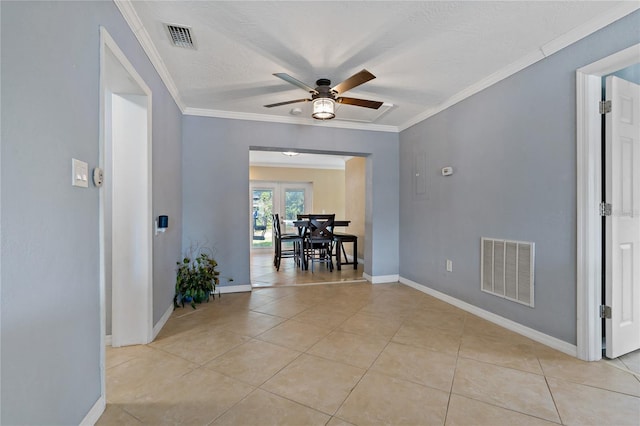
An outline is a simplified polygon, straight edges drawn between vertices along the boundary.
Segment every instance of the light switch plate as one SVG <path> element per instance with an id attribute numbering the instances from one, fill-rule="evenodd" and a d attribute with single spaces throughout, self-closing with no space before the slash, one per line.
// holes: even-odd
<path id="1" fill-rule="evenodd" d="M 72 186 L 84 187 L 88 187 L 89 176 L 89 172 L 88 163 L 72 158 Z"/>

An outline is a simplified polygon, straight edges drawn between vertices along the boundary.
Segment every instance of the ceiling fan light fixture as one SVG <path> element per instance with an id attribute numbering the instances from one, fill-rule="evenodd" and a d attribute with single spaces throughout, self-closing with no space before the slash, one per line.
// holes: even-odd
<path id="1" fill-rule="evenodd" d="M 318 98 L 313 101 L 313 111 L 312 116 L 314 119 L 323 120 L 331 119 L 335 117 L 335 100 L 328 98 Z"/>

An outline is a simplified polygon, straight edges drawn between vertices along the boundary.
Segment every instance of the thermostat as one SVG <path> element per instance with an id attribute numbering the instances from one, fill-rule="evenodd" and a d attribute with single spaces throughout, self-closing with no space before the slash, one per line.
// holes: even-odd
<path id="1" fill-rule="evenodd" d="M 447 167 L 442 168 L 441 172 L 443 176 L 449 176 L 453 174 L 453 168 L 449 166 Z"/>

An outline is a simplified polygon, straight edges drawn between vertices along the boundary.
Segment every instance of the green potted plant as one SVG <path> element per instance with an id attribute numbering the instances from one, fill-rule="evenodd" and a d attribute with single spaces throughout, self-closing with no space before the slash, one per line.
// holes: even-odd
<path id="1" fill-rule="evenodd" d="M 183 308 L 185 302 L 190 303 L 194 310 L 196 307 L 196 303 L 208 302 L 211 295 L 214 291 L 219 282 L 219 272 L 216 268 L 218 264 L 213 258 L 206 253 L 201 252 L 197 257 L 185 256 L 181 262 L 177 262 L 177 269 L 176 284 L 174 300 L 174 307 L 177 308 L 180 304 Z"/>

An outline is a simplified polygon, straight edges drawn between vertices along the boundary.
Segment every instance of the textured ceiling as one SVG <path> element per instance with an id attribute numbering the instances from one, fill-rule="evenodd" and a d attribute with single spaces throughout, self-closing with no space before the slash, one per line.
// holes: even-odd
<path id="1" fill-rule="evenodd" d="M 539 1 L 492 2 L 350 1 L 331 2 L 285 1 L 116 1 L 185 113 L 310 124 L 350 126 L 379 130 L 398 131 L 587 35 L 638 7 L 638 2 L 594 1 L 583 2 Z M 267 109 L 262 105 L 307 97 L 303 90 L 273 76 L 277 72 L 287 73 L 313 87 L 317 78 L 330 78 L 334 85 L 362 69 L 370 70 L 377 78 L 347 92 L 346 96 L 382 101 L 386 104 L 378 111 L 341 104 L 334 120 L 322 124 L 310 119 L 309 102 Z M 196 50 L 173 47 L 163 23 L 190 26 L 196 42 Z M 293 107 L 303 108 L 299 116 L 289 114 Z"/>

